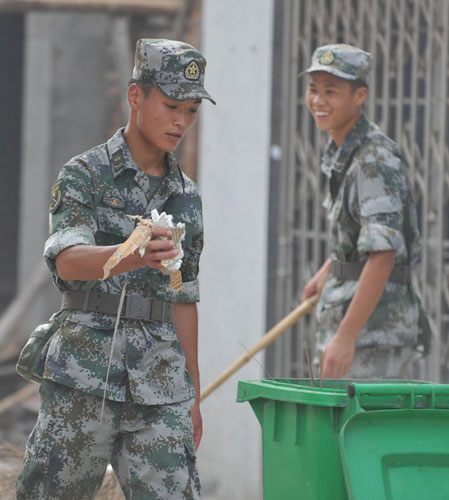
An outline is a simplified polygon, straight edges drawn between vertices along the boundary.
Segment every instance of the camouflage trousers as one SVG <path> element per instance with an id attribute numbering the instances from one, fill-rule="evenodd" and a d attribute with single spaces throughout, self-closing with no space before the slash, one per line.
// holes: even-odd
<path id="1" fill-rule="evenodd" d="M 417 354 L 412 346 L 369 346 L 365 347 L 357 347 L 353 361 L 349 372 L 343 379 L 410 379 L 412 375 L 412 364 Z M 314 358 L 314 365 L 315 373 L 319 374 L 319 363 L 318 358 Z M 321 356 L 322 350 L 317 354 Z"/>
<path id="2" fill-rule="evenodd" d="M 84 500 L 93 499 L 100 489 L 108 464 L 112 465 L 126 499 L 139 500 L 197 500 L 201 498 L 200 485 L 195 460 L 192 424 L 190 416 L 191 401 L 158 406 L 149 406 L 134 404 L 129 393 L 124 403 L 106 400 L 102 424 L 100 424 L 101 398 L 45 380 L 40 386 L 41 406 L 37 422 L 28 440 L 23 468 L 17 482 L 17 500 Z"/>

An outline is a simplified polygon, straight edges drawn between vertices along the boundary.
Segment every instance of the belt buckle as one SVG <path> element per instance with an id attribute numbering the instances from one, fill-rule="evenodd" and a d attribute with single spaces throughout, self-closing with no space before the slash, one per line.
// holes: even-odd
<path id="1" fill-rule="evenodd" d="M 132 294 L 127 296 L 125 307 L 125 314 L 127 318 L 140 320 L 145 319 L 148 315 L 148 303 L 145 298 L 135 294 Z"/>

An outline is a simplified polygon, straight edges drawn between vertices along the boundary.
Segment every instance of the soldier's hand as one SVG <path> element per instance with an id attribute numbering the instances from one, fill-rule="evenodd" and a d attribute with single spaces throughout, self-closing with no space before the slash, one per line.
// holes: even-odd
<path id="1" fill-rule="evenodd" d="M 344 377 L 349 372 L 355 353 L 355 341 L 350 338 L 339 336 L 337 331 L 337 333 L 329 343 L 325 349 L 323 359 L 322 378 L 333 379 L 338 379 Z"/>
<path id="2" fill-rule="evenodd" d="M 323 288 L 330 273 L 331 262 L 329 258 L 319 270 L 307 284 L 304 289 L 301 301 L 302 302 L 306 300 L 314 295 L 317 295 L 317 302 L 321 294 Z"/>
<path id="3" fill-rule="evenodd" d="M 198 449 L 202 436 L 202 418 L 200 410 L 199 401 L 195 401 L 191 408 L 191 415 L 194 432 L 193 436 L 195 449 L 196 450 Z"/>
<path id="4" fill-rule="evenodd" d="M 146 246 L 143 258 L 144 264 L 152 268 L 161 269 L 162 267 L 161 261 L 172 258 L 180 252 L 175 247 L 174 243 L 171 238 L 171 233 L 170 229 L 157 226 L 152 226 L 152 238 L 148 245 Z"/>
<path id="5" fill-rule="evenodd" d="M 301 302 L 305 301 L 311 297 L 316 294 L 317 294 L 319 298 L 322 288 L 320 285 L 319 279 L 315 276 L 315 277 L 311 279 L 305 287 L 301 298 Z"/>

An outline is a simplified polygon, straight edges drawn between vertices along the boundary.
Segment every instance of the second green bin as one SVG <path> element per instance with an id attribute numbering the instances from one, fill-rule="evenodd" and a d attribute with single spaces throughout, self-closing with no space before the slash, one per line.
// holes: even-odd
<path id="1" fill-rule="evenodd" d="M 385 380 L 369 381 L 324 380 L 321 387 L 311 387 L 309 380 L 297 379 L 268 380 L 239 382 L 237 401 L 250 403 L 262 427 L 263 455 L 264 500 L 403 500 L 420 499 L 445 500 L 449 498 L 449 386 L 412 381 Z"/>

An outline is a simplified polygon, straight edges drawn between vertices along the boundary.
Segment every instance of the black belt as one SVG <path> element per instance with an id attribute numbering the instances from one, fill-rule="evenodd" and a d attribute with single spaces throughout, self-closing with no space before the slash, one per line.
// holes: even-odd
<path id="1" fill-rule="evenodd" d="M 165 322 L 174 323 L 174 319 L 173 304 L 155 299 L 134 294 L 125 295 L 122 311 L 120 317 L 128 319 Z M 82 291 L 66 291 L 62 293 L 62 300 L 61 309 L 71 309 L 83 311 L 95 312 L 112 315 L 117 315 L 118 308 L 120 299 L 120 295 L 93 292 L 80 290 Z"/>
<path id="2" fill-rule="evenodd" d="M 356 281 L 359 279 L 365 263 L 353 262 L 348 262 L 332 260 L 331 267 L 331 273 L 335 278 L 343 280 L 351 280 Z M 411 282 L 411 271 L 410 266 L 404 265 L 395 265 L 392 270 L 388 279 L 388 281 L 405 284 Z"/>

